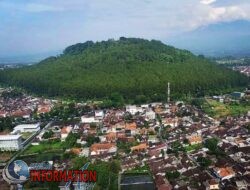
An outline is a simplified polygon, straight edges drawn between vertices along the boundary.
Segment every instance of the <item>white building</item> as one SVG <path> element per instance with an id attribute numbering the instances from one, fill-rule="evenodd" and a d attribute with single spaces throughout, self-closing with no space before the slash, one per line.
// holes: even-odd
<path id="1" fill-rule="evenodd" d="M 143 112 L 143 111 L 142 107 L 138 107 L 135 105 L 127 105 L 126 108 L 126 112 L 128 112 L 133 115 L 135 115 L 138 111 L 139 113 Z"/>
<path id="2" fill-rule="evenodd" d="M 40 130 L 40 123 L 36 123 L 38 124 L 25 124 L 16 126 L 12 132 L 10 133 L 13 134 L 25 132 L 36 132 Z"/>
<path id="3" fill-rule="evenodd" d="M 154 111 L 150 109 L 148 109 L 145 114 L 146 119 L 150 120 L 154 120 L 156 117 L 156 115 Z"/>
<path id="4" fill-rule="evenodd" d="M 103 119 L 104 117 L 104 111 L 102 110 L 96 110 L 95 113 L 95 117 L 98 119 Z"/>
<path id="5" fill-rule="evenodd" d="M 3 151 L 16 151 L 22 149 L 23 145 L 22 147 L 22 142 L 21 135 L 0 135 L 0 150 Z"/>
<path id="6" fill-rule="evenodd" d="M 96 120 L 95 117 L 90 117 L 82 116 L 81 118 L 81 122 L 84 123 L 90 124 L 91 123 L 99 123 L 99 120 Z"/>

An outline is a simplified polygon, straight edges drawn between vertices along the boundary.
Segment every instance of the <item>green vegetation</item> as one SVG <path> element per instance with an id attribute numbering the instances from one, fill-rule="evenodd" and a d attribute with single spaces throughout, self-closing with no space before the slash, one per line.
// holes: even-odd
<path id="1" fill-rule="evenodd" d="M 203 106 L 203 108 L 206 113 L 212 117 L 216 118 L 220 118 L 228 116 L 236 116 L 240 115 L 245 114 L 250 110 L 250 102 L 235 102 L 226 104 L 219 102 L 215 100 L 207 99 L 205 99 Z"/>
<path id="2" fill-rule="evenodd" d="M 178 171 L 174 171 L 170 172 L 167 171 L 165 176 L 167 176 L 165 177 L 169 180 L 175 180 L 180 177 L 180 173 Z"/>
<path id="3" fill-rule="evenodd" d="M 148 165 L 143 165 L 145 166 L 140 166 L 136 167 L 133 169 L 129 170 L 124 173 L 128 174 L 145 174 L 143 173 L 148 174 L 149 172 L 150 174 L 149 169 Z"/>
<path id="4" fill-rule="evenodd" d="M 220 150 L 218 146 L 219 140 L 216 138 L 209 138 L 211 139 L 207 139 L 204 144 L 205 147 L 209 149 L 209 153 L 218 156 L 216 157 L 220 156 L 224 156 L 225 154 L 221 149 Z"/>
<path id="5" fill-rule="evenodd" d="M 130 153 L 131 149 L 131 147 L 135 146 L 139 144 L 137 141 L 131 142 L 124 142 L 118 141 L 117 144 L 118 150 L 121 150 L 125 152 L 126 153 Z"/>
<path id="6" fill-rule="evenodd" d="M 202 144 L 193 144 L 195 145 L 190 145 L 185 147 L 185 149 L 188 153 L 189 152 L 201 149 L 203 146 Z"/>
<path id="7" fill-rule="evenodd" d="M 7 117 L 5 118 L 0 118 L 0 130 L 1 132 L 5 130 L 10 131 L 14 128 L 14 124 L 13 123 L 14 119 L 11 117 Z"/>
<path id="8" fill-rule="evenodd" d="M 50 131 L 46 131 L 43 135 L 42 138 L 47 139 L 51 138 L 53 135 L 54 134 L 52 130 L 48 130 Z"/>
<path id="9" fill-rule="evenodd" d="M 94 136 L 90 135 L 89 135 L 86 140 L 87 141 L 87 145 L 89 148 L 92 144 L 96 143 L 99 143 L 100 141 L 99 137 Z"/>
<path id="10" fill-rule="evenodd" d="M 99 161 L 95 163 L 93 164 L 95 165 L 90 165 L 89 169 L 93 169 L 97 171 L 97 179 L 96 188 L 94 188 L 99 190 L 103 189 L 116 190 L 118 189 L 118 174 L 121 169 L 119 161 L 115 160 L 110 161 L 112 162 L 105 162 Z"/>
<path id="11" fill-rule="evenodd" d="M 63 142 L 63 147 L 66 148 L 72 148 L 76 146 L 78 146 L 77 143 L 76 144 L 78 138 L 80 138 L 80 136 L 77 132 L 77 134 L 71 132 L 67 137 L 65 140 L 65 142 Z"/>
<path id="12" fill-rule="evenodd" d="M 63 148 L 63 143 L 59 141 L 54 140 L 52 141 L 46 141 L 42 142 L 38 145 L 31 145 L 24 151 L 23 155 L 34 154 L 39 153 L 37 154 L 48 152 L 53 152 L 58 150 L 62 150 Z"/>
<path id="13" fill-rule="evenodd" d="M 198 156 L 197 161 L 201 167 L 202 166 L 204 168 L 205 168 L 209 167 L 212 163 L 213 162 L 209 159 L 204 157 L 199 157 Z"/>
<path id="14" fill-rule="evenodd" d="M 120 106 L 125 101 L 132 100 L 138 102 L 164 100 L 166 99 L 166 86 L 167 82 L 171 83 L 172 98 L 190 94 L 200 96 L 206 94 L 212 94 L 236 87 L 244 87 L 250 80 L 241 74 L 219 66 L 202 57 L 198 57 L 187 51 L 174 48 L 155 40 L 150 41 L 141 39 L 121 37 L 118 41 L 111 40 L 94 43 L 89 41 L 89 42 L 74 45 L 66 48 L 63 54 L 57 57 L 51 57 L 44 60 L 38 64 L 17 69 L 8 69 L 0 72 L 0 82 L 23 88 L 40 95 L 55 96 L 83 99 L 104 99 L 104 106 Z"/>
<path id="15" fill-rule="evenodd" d="M 22 133 L 21 134 L 22 138 L 25 140 L 32 136 L 34 133 L 30 132 L 24 132 Z"/>

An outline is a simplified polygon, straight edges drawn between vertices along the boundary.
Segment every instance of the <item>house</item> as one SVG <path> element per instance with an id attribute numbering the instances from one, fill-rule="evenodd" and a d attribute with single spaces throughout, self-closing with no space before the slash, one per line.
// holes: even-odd
<path id="1" fill-rule="evenodd" d="M 50 112 L 52 107 L 49 105 L 39 105 L 37 109 L 37 114 L 42 114 L 49 113 Z"/>
<path id="2" fill-rule="evenodd" d="M 239 92 L 234 92 L 231 94 L 232 98 L 236 99 L 240 99 L 240 98 L 244 97 L 245 93 Z"/>
<path id="3" fill-rule="evenodd" d="M 96 110 L 95 113 L 95 118 L 98 119 L 103 119 L 104 117 L 104 111 L 102 110 Z"/>
<path id="4" fill-rule="evenodd" d="M 81 118 L 81 122 L 84 123 L 90 124 L 91 123 L 99 123 L 99 120 L 96 120 L 95 117 L 91 117 L 83 116 Z"/>
<path id="5" fill-rule="evenodd" d="M 117 149 L 116 145 L 113 143 L 106 143 L 104 144 L 100 143 L 97 143 L 93 144 L 90 148 L 90 154 L 91 156 L 95 155 L 99 155 L 111 153 L 111 154 L 116 153 Z"/>
<path id="6" fill-rule="evenodd" d="M 14 117 L 18 117 L 26 119 L 30 118 L 31 114 L 32 114 L 32 110 L 28 109 L 26 110 L 17 110 L 11 113 L 11 116 Z"/>
<path id="7" fill-rule="evenodd" d="M 87 157 L 89 156 L 89 148 L 73 148 L 69 151 L 72 152 L 74 154 L 75 154 L 82 157 L 84 156 Z"/>
<path id="8" fill-rule="evenodd" d="M 131 123 L 126 123 L 125 126 L 125 133 L 129 135 L 133 135 L 137 134 L 137 130 L 138 132 L 137 127 L 137 126 L 135 122 Z"/>
<path id="9" fill-rule="evenodd" d="M 149 120 L 154 120 L 156 117 L 156 113 L 151 109 L 147 109 L 145 115 L 146 119 Z"/>
<path id="10" fill-rule="evenodd" d="M 201 144 L 202 142 L 202 137 L 199 135 L 194 135 L 190 137 L 188 137 L 188 141 L 190 145 Z"/>
<path id="11" fill-rule="evenodd" d="M 65 140 L 68 136 L 70 132 L 71 132 L 73 128 L 70 126 L 66 126 L 62 128 L 61 131 L 61 141 L 65 141 Z"/>
<path id="12" fill-rule="evenodd" d="M 206 186 L 206 190 L 219 190 L 220 189 L 219 184 L 219 180 L 213 179 L 209 180 L 208 180 L 203 184 Z"/>
<path id="13" fill-rule="evenodd" d="M 227 179 L 229 179 L 235 176 L 235 173 L 232 167 L 220 167 L 222 168 L 217 167 L 213 169 L 216 176 L 222 180 Z"/>
<path id="14" fill-rule="evenodd" d="M 134 152 L 135 151 L 139 152 L 147 150 L 148 147 L 146 143 L 141 143 L 143 144 L 140 144 L 136 146 L 131 147 L 131 151 Z"/>
<path id="15" fill-rule="evenodd" d="M 159 142 L 159 138 L 158 140 L 157 135 L 149 135 L 148 139 L 148 143 L 155 143 Z"/>
<path id="16" fill-rule="evenodd" d="M 236 180 L 236 185 L 239 190 L 244 190 L 248 189 L 248 183 L 244 180 L 238 180 L 237 182 Z"/>
<path id="17" fill-rule="evenodd" d="M 135 115 L 137 112 L 142 113 L 143 112 L 142 107 L 138 107 L 135 105 L 127 105 L 126 108 L 126 112 L 128 112 L 133 115 Z"/>
<path id="18" fill-rule="evenodd" d="M 116 133 L 112 132 L 108 133 L 105 137 L 106 137 L 106 141 L 109 142 L 116 142 L 117 137 Z"/>

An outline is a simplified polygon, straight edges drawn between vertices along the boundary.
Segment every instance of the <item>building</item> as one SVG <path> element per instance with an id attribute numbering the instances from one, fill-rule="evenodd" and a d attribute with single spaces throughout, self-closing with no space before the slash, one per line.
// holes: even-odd
<path id="1" fill-rule="evenodd" d="M 235 176 L 235 173 L 233 169 L 231 168 L 233 167 L 224 167 L 220 168 L 214 168 L 214 172 L 218 178 L 220 178 L 222 180 L 229 179 Z"/>
<path id="2" fill-rule="evenodd" d="M 61 141 L 65 141 L 65 140 L 68 136 L 70 132 L 71 132 L 73 128 L 70 126 L 66 126 L 62 128 L 61 131 Z"/>
<path id="3" fill-rule="evenodd" d="M 138 130 L 137 131 L 137 126 L 135 122 L 131 123 L 126 123 L 125 126 L 125 132 L 128 136 L 137 134 Z"/>
<path id="4" fill-rule="evenodd" d="M 219 180 L 211 179 L 212 180 L 208 180 L 205 182 L 206 190 L 219 190 L 220 189 L 219 184 Z"/>
<path id="5" fill-rule="evenodd" d="M 126 108 L 126 112 L 128 112 L 133 115 L 134 115 L 138 112 L 141 113 L 143 111 L 141 107 L 137 107 L 136 105 L 127 105 Z"/>
<path id="6" fill-rule="evenodd" d="M 84 123 L 88 124 L 93 123 L 99 123 L 99 120 L 96 120 L 95 117 L 90 117 L 82 116 L 81 118 L 81 122 Z"/>
<path id="7" fill-rule="evenodd" d="M 51 105 L 39 105 L 37 110 L 37 114 L 42 114 L 49 113 L 50 112 L 52 108 Z"/>
<path id="8" fill-rule="evenodd" d="M 3 151 L 17 151 L 23 148 L 22 143 L 21 135 L 0 135 L 0 150 Z"/>
<path id="9" fill-rule="evenodd" d="M 12 132 L 10 133 L 13 134 L 27 132 L 36 132 L 40 130 L 40 123 L 36 123 L 38 124 L 25 124 L 16 126 Z"/>
<path id="10" fill-rule="evenodd" d="M 131 147 L 131 151 L 134 152 L 135 151 L 139 152 L 147 150 L 148 147 L 146 143 L 142 143 L 142 144 L 135 146 Z"/>
<path id="11" fill-rule="evenodd" d="M 145 114 L 146 119 L 150 120 L 154 120 L 156 118 L 156 114 L 153 110 L 149 109 L 148 108 Z"/>
<path id="12" fill-rule="evenodd" d="M 104 111 L 100 110 L 96 110 L 95 113 L 95 118 L 99 119 L 103 119 L 104 117 Z"/>
<path id="13" fill-rule="evenodd" d="M 90 154 L 91 156 L 96 155 L 106 154 L 111 153 L 116 153 L 117 149 L 116 145 L 112 143 L 106 143 L 104 144 L 100 143 L 97 143 L 93 144 L 90 148 Z"/>
<path id="14" fill-rule="evenodd" d="M 189 136 L 188 141 L 190 145 L 201 144 L 202 142 L 202 137 L 198 135 L 194 135 L 190 137 Z"/>

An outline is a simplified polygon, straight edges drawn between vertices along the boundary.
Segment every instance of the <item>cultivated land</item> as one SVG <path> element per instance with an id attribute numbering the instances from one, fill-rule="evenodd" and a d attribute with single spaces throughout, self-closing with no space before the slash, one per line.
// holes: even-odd
<path id="1" fill-rule="evenodd" d="M 205 104 L 204 102 L 203 109 L 204 109 L 206 113 L 215 118 L 222 118 L 228 116 L 234 116 L 243 115 L 250 111 L 250 104 L 249 102 L 241 103 L 234 103 L 234 102 L 226 104 L 224 103 L 219 102 L 215 100 L 207 99 L 205 99 Z"/>

